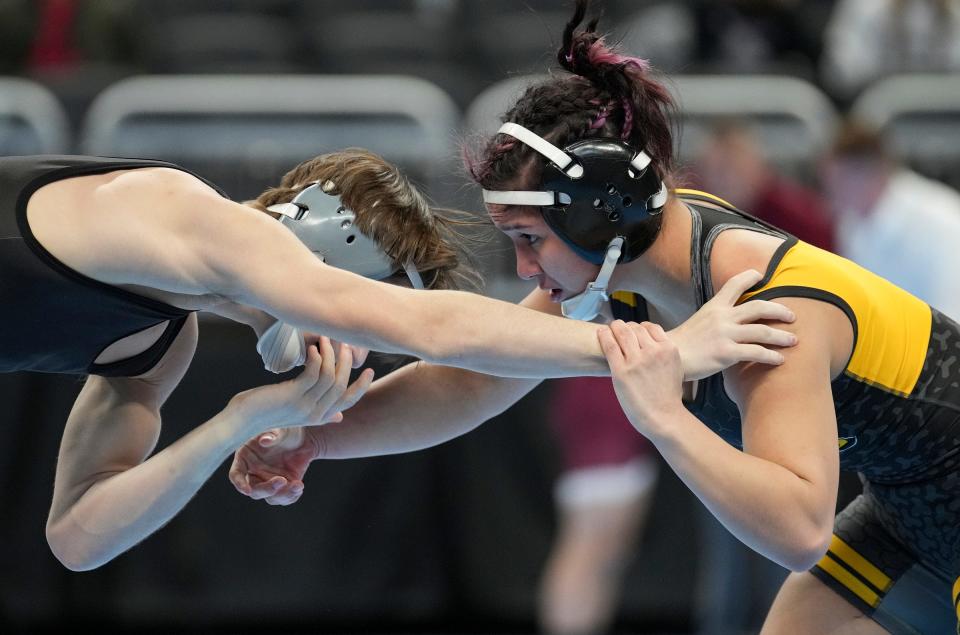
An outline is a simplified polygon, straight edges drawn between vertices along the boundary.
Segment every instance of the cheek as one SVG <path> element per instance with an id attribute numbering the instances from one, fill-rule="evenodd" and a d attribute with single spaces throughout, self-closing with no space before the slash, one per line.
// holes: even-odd
<path id="1" fill-rule="evenodd" d="M 570 283 L 575 285 L 583 281 L 588 281 L 594 277 L 599 268 L 592 265 L 581 258 L 561 240 L 555 240 L 546 245 L 541 252 L 541 263 L 548 272 L 560 281 Z"/>

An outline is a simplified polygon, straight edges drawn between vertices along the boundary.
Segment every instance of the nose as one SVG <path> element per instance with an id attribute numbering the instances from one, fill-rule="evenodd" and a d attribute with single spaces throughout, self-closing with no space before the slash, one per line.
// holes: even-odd
<path id="1" fill-rule="evenodd" d="M 543 271 L 536 259 L 524 249 L 518 245 L 515 251 L 517 262 L 517 275 L 524 280 L 530 280 L 540 275 L 542 275 Z"/>

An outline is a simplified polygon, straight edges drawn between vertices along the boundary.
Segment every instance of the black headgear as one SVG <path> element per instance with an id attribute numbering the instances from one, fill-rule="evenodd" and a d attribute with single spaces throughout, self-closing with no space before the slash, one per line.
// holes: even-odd
<path id="1" fill-rule="evenodd" d="M 624 238 L 619 262 L 628 262 L 640 256 L 649 245 L 644 239 L 659 228 L 660 215 L 667 199 L 666 187 L 651 165 L 651 159 L 645 152 L 635 150 L 621 140 L 610 138 L 589 138 L 571 144 L 561 150 L 538 135 L 517 124 L 507 123 L 498 131 L 513 136 L 551 160 L 541 175 L 540 191 L 484 191 L 484 202 L 505 204 L 540 206 L 544 219 L 554 232 L 584 259 L 598 265 L 603 263 L 612 240 L 618 237 Z"/>

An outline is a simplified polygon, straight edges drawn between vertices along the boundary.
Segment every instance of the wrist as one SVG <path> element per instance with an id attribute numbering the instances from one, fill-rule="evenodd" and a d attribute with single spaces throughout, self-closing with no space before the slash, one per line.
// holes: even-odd
<path id="1" fill-rule="evenodd" d="M 318 460 L 322 458 L 326 458 L 327 452 L 327 444 L 323 438 L 324 434 L 324 426 L 307 426 L 302 428 L 304 437 L 303 442 L 311 449 L 310 458 L 310 462 Z"/>
<path id="2" fill-rule="evenodd" d="M 231 402 L 225 409 L 214 418 L 219 442 L 228 447 L 231 452 L 242 445 L 249 439 L 263 431 L 257 424 L 256 419 L 245 414 L 241 404 Z"/>
<path id="3" fill-rule="evenodd" d="M 691 356 L 687 354 L 686 346 L 684 345 L 683 330 L 682 332 L 683 324 L 673 329 L 664 332 L 667 337 L 673 344 L 676 348 L 680 358 L 681 368 L 683 375 L 683 381 L 690 381 L 696 378 L 696 370 L 691 367 L 692 362 Z"/>
<path id="4" fill-rule="evenodd" d="M 648 419 L 643 433 L 658 448 L 671 446 L 677 443 L 683 436 L 690 423 L 692 416 L 680 402 L 676 407 L 663 410 Z"/>

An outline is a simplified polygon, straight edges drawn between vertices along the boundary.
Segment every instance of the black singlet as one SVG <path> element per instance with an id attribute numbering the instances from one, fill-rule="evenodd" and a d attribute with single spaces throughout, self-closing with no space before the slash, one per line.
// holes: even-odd
<path id="1" fill-rule="evenodd" d="M 0 372 L 28 371 L 109 376 L 134 376 L 146 372 L 160 360 L 183 326 L 190 312 L 90 278 L 70 268 L 49 253 L 34 237 L 27 221 L 26 210 L 29 199 L 40 187 L 62 179 L 128 169 L 163 167 L 187 171 L 173 164 L 152 160 L 73 156 L 26 156 L 22 157 L 0 157 Z M 125 337 L 166 321 L 170 323 L 155 344 L 136 356 L 106 364 L 95 364 L 94 360 L 109 345 Z"/>

